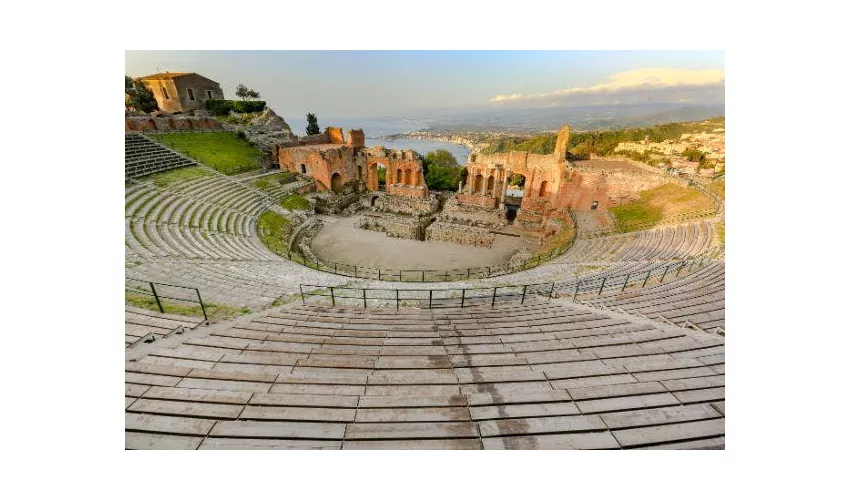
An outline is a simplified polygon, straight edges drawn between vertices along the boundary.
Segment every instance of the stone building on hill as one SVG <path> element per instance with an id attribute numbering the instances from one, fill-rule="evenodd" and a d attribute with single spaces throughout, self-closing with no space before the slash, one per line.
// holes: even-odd
<path id="1" fill-rule="evenodd" d="M 166 72 L 145 76 L 140 78 L 144 85 L 152 91 L 160 110 L 167 113 L 183 113 L 205 109 L 205 101 L 213 99 L 224 99 L 224 95 L 219 83 L 195 73 L 170 73 Z"/>

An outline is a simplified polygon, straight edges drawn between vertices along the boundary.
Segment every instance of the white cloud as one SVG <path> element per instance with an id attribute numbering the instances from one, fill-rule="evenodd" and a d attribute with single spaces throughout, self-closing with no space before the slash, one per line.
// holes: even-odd
<path id="1" fill-rule="evenodd" d="M 588 87 L 576 87 L 565 89 L 561 89 L 539 94 L 520 94 L 498 95 L 490 99 L 490 102 L 505 102 L 532 99 L 608 93 L 637 90 L 664 89 L 679 87 L 693 87 L 722 84 L 726 80 L 724 71 L 715 69 L 699 70 L 692 70 L 669 68 L 647 68 L 632 71 L 617 73 L 609 77 L 606 82 Z"/>

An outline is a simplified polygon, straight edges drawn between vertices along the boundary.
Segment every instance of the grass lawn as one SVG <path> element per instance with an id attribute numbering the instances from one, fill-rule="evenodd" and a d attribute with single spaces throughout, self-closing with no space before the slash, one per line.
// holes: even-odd
<path id="1" fill-rule="evenodd" d="M 152 181 L 157 187 L 165 187 L 171 184 L 182 181 L 187 181 L 213 175 L 210 171 L 199 167 L 191 167 L 187 168 L 181 168 L 164 172 L 152 174 L 141 180 Z"/>
<path id="2" fill-rule="evenodd" d="M 205 302 L 204 304 L 209 321 L 213 322 L 238 316 L 251 313 L 253 311 L 246 307 L 239 308 Z M 178 302 L 165 299 L 161 299 L 164 312 L 174 314 L 190 316 L 197 316 L 199 320 L 203 318 L 203 313 L 200 305 L 193 305 L 188 302 Z M 129 291 L 125 290 L 125 304 L 154 311 L 159 311 L 155 298 L 149 295 Z"/>
<path id="3" fill-rule="evenodd" d="M 725 222 L 714 223 L 714 230 L 718 240 L 721 246 L 725 246 Z"/>
<path id="4" fill-rule="evenodd" d="M 673 184 L 667 184 L 640 192 L 640 200 L 623 204 L 609 209 L 619 226 L 629 228 L 644 228 L 656 224 L 663 218 L 710 210 L 714 209 L 714 204 L 709 196 L 695 189 L 680 186 Z"/>
<path id="5" fill-rule="evenodd" d="M 182 133 L 153 135 L 153 137 L 168 147 L 188 155 L 226 175 L 233 175 L 259 168 L 258 158 L 262 153 L 246 140 L 238 137 L 233 132 L 217 132 L 213 133 Z"/>
<path id="6" fill-rule="evenodd" d="M 309 210 L 311 207 L 309 201 L 302 196 L 297 194 L 292 194 L 281 200 L 280 205 L 284 208 L 288 210 Z"/>
<path id="7" fill-rule="evenodd" d="M 715 194 L 721 198 L 725 200 L 725 177 L 713 181 L 707 184 L 706 186 L 709 191 Z"/>
<path id="8" fill-rule="evenodd" d="M 288 172 L 281 172 L 278 173 L 262 177 L 253 181 L 254 186 L 262 190 L 267 191 L 284 184 L 293 182 L 296 178 L 295 174 Z"/>
<path id="9" fill-rule="evenodd" d="M 273 252 L 282 256 L 287 256 L 289 249 L 288 242 L 293 230 L 292 223 L 285 217 L 273 211 L 267 211 L 261 215 L 258 221 L 258 227 L 257 232 L 262 242 Z"/>

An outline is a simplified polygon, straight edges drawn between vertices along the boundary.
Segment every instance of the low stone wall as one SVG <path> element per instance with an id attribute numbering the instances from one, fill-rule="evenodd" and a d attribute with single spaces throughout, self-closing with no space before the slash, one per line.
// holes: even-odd
<path id="1" fill-rule="evenodd" d="M 383 216 L 363 215 L 355 221 L 355 227 L 368 230 L 386 233 L 390 237 L 417 240 L 422 240 L 422 224 L 418 219 L 392 216 Z"/>
<path id="2" fill-rule="evenodd" d="M 460 193 L 457 194 L 457 199 L 466 205 L 475 206 L 487 209 L 495 209 L 498 205 L 498 200 L 495 196 L 475 195 Z"/>
<path id="3" fill-rule="evenodd" d="M 443 222 L 433 222 L 425 231 L 425 239 L 427 240 L 452 242 L 464 245 L 488 248 L 492 247 L 495 236 L 487 230 L 482 228 L 473 227 L 466 225 Z"/>
<path id="4" fill-rule="evenodd" d="M 173 116 L 152 117 L 150 116 L 125 116 L 125 132 L 140 131 L 140 132 L 151 131 L 167 132 L 170 131 L 187 131 L 224 130 L 223 123 L 208 117 L 199 117 L 187 115 L 177 115 Z"/>
<path id="5" fill-rule="evenodd" d="M 360 194 L 356 192 L 352 192 L 352 193 L 341 195 L 326 193 L 315 198 L 315 212 L 321 214 L 338 214 L 342 213 L 350 206 L 355 203 L 359 202 Z"/>
<path id="6" fill-rule="evenodd" d="M 463 205 L 459 203 L 457 198 L 452 198 L 447 200 L 442 211 L 437 218 L 437 222 L 442 222 L 476 227 L 493 228 L 503 226 L 507 224 L 507 220 L 502 210 L 485 209 L 474 206 Z"/>
<path id="7" fill-rule="evenodd" d="M 426 198 L 412 198 L 402 197 L 385 194 L 370 193 L 360 200 L 364 207 L 372 207 L 374 211 L 414 216 L 429 215 L 435 213 L 439 208 L 439 202 L 436 196 L 432 195 Z"/>

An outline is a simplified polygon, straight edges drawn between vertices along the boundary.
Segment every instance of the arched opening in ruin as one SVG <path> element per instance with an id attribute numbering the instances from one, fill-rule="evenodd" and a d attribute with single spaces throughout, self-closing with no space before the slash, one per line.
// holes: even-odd
<path id="1" fill-rule="evenodd" d="M 381 163 L 376 163 L 376 173 L 378 181 L 378 191 L 386 191 L 387 175 L 387 170 L 386 166 Z"/>
<path id="2" fill-rule="evenodd" d="M 402 171 L 401 169 L 397 169 L 395 179 L 395 183 L 398 184 L 402 184 L 403 182 L 402 175 Z"/>
<path id="3" fill-rule="evenodd" d="M 405 182 L 403 182 L 407 185 L 413 185 L 412 178 L 411 174 L 413 173 L 409 170 L 408 170 L 406 171 L 405 172 Z"/>
<path id="4" fill-rule="evenodd" d="M 483 181 L 483 177 L 481 174 L 477 174 L 474 179 L 473 186 L 473 190 L 474 194 L 480 194 L 481 192 Z"/>
<path id="5" fill-rule="evenodd" d="M 376 202 L 379 198 L 379 196 L 375 195 L 371 197 L 370 202 L 370 207 L 375 207 Z"/>
<path id="6" fill-rule="evenodd" d="M 487 196 L 493 196 L 493 192 L 495 183 L 495 179 L 493 175 L 491 174 L 488 178 L 487 182 L 486 193 Z"/>
<path id="7" fill-rule="evenodd" d="M 362 166 L 358 166 L 357 169 L 357 177 L 358 181 L 362 181 L 363 179 L 363 170 Z"/>
<path id="8" fill-rule="evenodd" d="M 516 218 L 522 202 L 526 180 L 524 175 L 517 173 L 512 173 L 506 180 L 507 185 L 504 198 L 505 215 L 510 224 L 513 224 Z"/>
<path id="9" fill-rule="evenodd" d="M 331 188 L 333 192 L 337 193 L 341 193 L 343 185 L 342 176 L 338 173 L 334 173 L 331 178 Z"/>
<path id="10" fill-rule="evenodd" d="M 541 184 L 540 187 L 538 195 L 541 197 L 547 196 L 547 192 L 548 182 L 544 180 Z"/>

